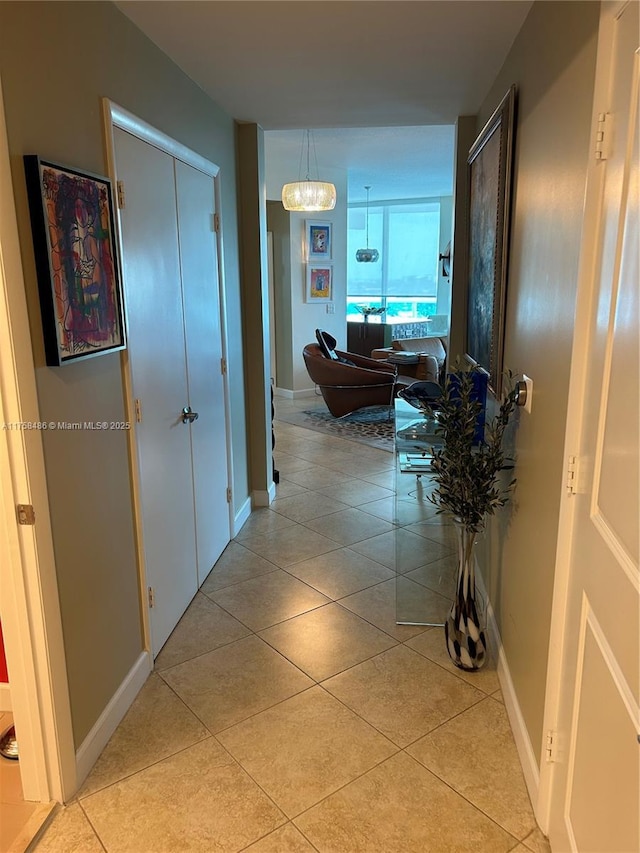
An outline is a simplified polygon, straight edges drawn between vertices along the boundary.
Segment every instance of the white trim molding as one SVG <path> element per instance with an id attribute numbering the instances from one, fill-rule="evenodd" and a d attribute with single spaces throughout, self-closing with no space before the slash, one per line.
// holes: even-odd
<path id="1" fill-rule="evenodd" d="M 142 139 L 174 157 L 213 177 L 217 176 L 220 170 L 218 166 L 195 152 L 191 149 L 183 145 L 109 99 L 103 98 L 103 110 L 110 118 L 112 124 Z"/>
<path id="2" fill-rule="evenodd" d="M 129 672 L 76 752 L 76 771 L 78 788 L 83 783 L 117 727 L 120 723 L 147 679 L 153 668 L 150 652 L 146 651 L 141 653 L 134 665 Z"/>
<path id="3" fill-rule="evenodd" d="M 62 801 L 75 791 L 75 768 L 71 713 L 42 442 L 38 430 L 7 429 L 3 431 L 0 443 L 0 606 L 8 668 L 10 673 L 12 713 L 20 739 L 20 774 L 25 799 L 38 802 Z M 0 419 L 5 423 L 36 423 L 40 422 L 34 363 L 14 199 L 2 93 L 0 85 L 0 224 Z M 16 515 L 17 503 L 35 507 L 36 521 L 35 525 L 18 525 Z"/>
<path id="4" fill-rule="evenodd" d="M 280 388 L 273 386 L 274 397 L 278 397 L 286 399 L 293 399 L 294 392 L 292 390 Z"/>
<path id="5" fill-rule="evenodd" d="M 275 500 L 276 494 L 276 486 L 274 482 L 272 482 L 268 491 L 258 490 L 253 491 L 251 501 L 253 507 L 268 507 Z"/>
<path id="6" fill-rule="evenodd" d="M 251 501 L 248 497 L 235 515 L 233 525 L 233 537 L 235 538 L 238 534 L 248 519 L 251 513 Z"/>
<path id="7" fill-rule="evenodd" d="M 528 791 L 535 813 L 540 781 L 540 773 L 538 763 L 519 704 L 495 618 L 493 610 L 489 603 L 487 610 L 488 629 L 494 645 L 498 650 L 497 671 L 509 719 L 513 733 Z"/>
<path id="8" fill-rule="evenodd" d="M 296 400 L 300 399 L 313 398 L 323 399 L 320 393 L 317 393 L 315 387 L 311 388 L 303 389 L 291 392 L 292 394 L 292 399 Z"/>
<path id="9" fill-rule="evenodd" d="M 487 629 L 492 647 L 497 650 L 497 672 L 509 720 L 523 772 L 525 781 L 536 819 L 542 831 L 546 831 L 538 807 L 540 782 L 540 771 L 536 754 L 533 748 L 511 676 L 507 659 L 494 613 L 481 574 L 477 572 L 476 581 L 479 592 L 487 603 L 486 611 L 487 621 Z"/>
<path id="10" fill-rule="evenodd" d="M 274 397 L 276 397 L 293 400 L 308 398 L 317 398 L 322 399 L 320 394 L 316 393 L 315 388 L 302 389 L 295 391 L 278 387 L 274 387 Z"/>

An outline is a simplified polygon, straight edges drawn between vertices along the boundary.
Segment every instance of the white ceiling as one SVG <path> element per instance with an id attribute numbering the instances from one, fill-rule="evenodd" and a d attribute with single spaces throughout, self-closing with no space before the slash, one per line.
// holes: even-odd
<path id="1" fill-rule="evenodd" d="M 266 134 L 268 150 L 292 157 L 297 171 L 302 133 L 284 134 L 286 130 L 314 128 L 318 163 L 349 170 L 349 191 L 356 200 L 364 198 L 364 184 L 372 185 L 371 199 L 445 194 L 445 184 L 451 193 L 452 128 L 457 116 L 476 114 L 531 6 L 531 0 L 285 0 L 121 0 L 115 4 L 225 111 L 238 120 L 256 122 L 275 135 Z"/>
<path id="2" fill-rule="evenodd" d="M 432 197 L 451 195 L 453 187 L 454 125 L 431 125 L 419 127 L 345 128 L 314 130 L 312 136 L 317 154 L 319 179 L 326 178 L 327 168 L 344 170 L 347 174 L 349 202 L 360 202 L 366 199 L 365 185 L 371 186 L 370 201 L 381 200 Z M 306 170 L 306 145 L 303 131 L 265 131 L 265 152 L 268 176 L 272 174 L 283 182 L 304 178 Z M 301 151 L 305 153 L 302 174 L 298 175 Z M 277 198 L 268 180 L 269 197 Z M 311 178 L 316 176 L 312 167 Z"/>

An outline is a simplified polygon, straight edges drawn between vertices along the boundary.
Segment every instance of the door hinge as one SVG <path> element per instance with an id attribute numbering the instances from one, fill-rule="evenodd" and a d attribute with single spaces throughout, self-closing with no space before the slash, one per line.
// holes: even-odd
<path id="1" fill-rule="evenodd" d="M 556 734 L 553 730 L 549 730 L 546 735 L 545 754 L 545 759 L 547 763 L 553 763 L 556 759 L 556 748 L 555 744 L 556 740 Z"/>
<path id="2" fill-rule="evenodd" d="M 595 156 L 596 160 L 607 160 L 609 155 L 608 145 L 611 134 L 611 115 L 606 113 L 598 113 L 595 142 Z"/>
<path id="3" fill-rule="evenodd" d="M 218 213 L 213 213 L 212 217 L 213 232 L 218 233 L 220 229 L 220 217 Z"/>
<path id="4" fill-rule="evenodd" d="M 136 398 L 134 403 L 135 409 L 135 418 L 137 423 L 142 423 L 142 408 L 140 399 Z"/>
<path id="5" fill-rule="evenodd" d="M 32 505 L 18 504 L 17 507 L 17 517 L 19 525 L 35 525 L 35 512 Z"/>
<path id="6" fill-rule="evenodd" d="M 116 185 L 117 189 L 117 203 L 119 209 L 125 209 L 125 190 L 123 181 L 117 181 Z"/>
<path id="7" fill-rule="evenodd" d="M 227 371 L 227 363 L 225 358 L 223 356 L 220 361 L 220 365 L 221 373 L 222 375 L 226 375 Z"/>
<path id="8" fill-rule="evenodd" d="M 232 499 L 232 491 L 230 487 L 229 486 L 226 490 L 226 497 L 227 503 L 231 503 Z"/>
<path id="9" fill-rule="evenodd" d="M 568 494 L 573 495 L 578 494 L 578 458 L 574 455 L 568 455 L 567 473 L 566 486 Z"/>
<path id="10" fill-rule="evenodd" d="M 149 608 L 153 608 L 155 605 L 155 595 L 153 587 L 149 586 L 148 589 L 148 604 Z"/>

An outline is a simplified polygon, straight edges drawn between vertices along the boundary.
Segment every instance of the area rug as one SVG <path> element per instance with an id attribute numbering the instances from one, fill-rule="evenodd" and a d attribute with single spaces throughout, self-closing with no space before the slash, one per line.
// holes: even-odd
<path id="1" fill-rule="evenodd" d="M 333 417 L 323 406 L 302 411 L 278 415 L 277 420 L 325 434 L 360 443 L 390 452 L 394 451 L 394 412 L 389 418 L 389 408 L 385 406 L 366 408 L 340 419 Z"/>

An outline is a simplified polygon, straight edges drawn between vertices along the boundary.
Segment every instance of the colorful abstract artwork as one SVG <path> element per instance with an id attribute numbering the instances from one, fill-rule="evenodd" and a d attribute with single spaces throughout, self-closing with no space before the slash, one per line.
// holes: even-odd
<path id="1" fill-rule="evenodd" d="M 330 260 L 332 256 L 331 233 L 331 223 L 306 220 L 307 240 L 307 255 L 309 260 Z"/>
<path id="2" fill-rule="evenodd" d="M 53 366 L 125 348 L 121 293 L 115 250 L 113 207 L 110 181 L 106 178 L 46 162 L 32 154 L 24 157 L 33 234 L 47 364 Z"/>
<path id="3" fill-rule="evenodd" d="M 306 302 L 327 302 L 332 300 L 332 265 L 318 265 L 308 264 L 307 271 Z"/>

